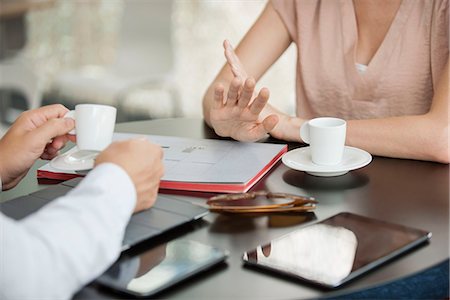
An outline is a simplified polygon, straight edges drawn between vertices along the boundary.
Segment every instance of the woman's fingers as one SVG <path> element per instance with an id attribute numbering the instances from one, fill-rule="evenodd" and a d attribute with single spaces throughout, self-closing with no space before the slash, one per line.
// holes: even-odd
<path id="1" fill-rule="evenodd" d="M 227 61 L 231 66 L 232 67 L 236 67 L 234 68 L 238 69 L 240 62 L 236 54 L 235 53 L 233 48 L 228 40 L 225 40 L 224 43 L 225 56 L 227 60 Z"/>
<path id="2" fill-rule="evenodd" d="M 226 106 L 229 107 L 235 106 L 238 100 L 240 87 L 241 87 L 241 80 L 237 77 L 235 77 L 232 81 L 230 87 L 228 91 L 227 96 Z"/>
<path id="3" fill-rule="evenodd" d="M 278 123 L 279 119 L 277 115 L 273 114 L 268 116 L 263 120 L 262 124 L 266 132 L 268 133 L 273 130 Z"/>
<path id="4" fill-rule="evenodd" d="M 229 65 L 230 65 L 233 75 L 237 77 L 241 78 L 241 80 L 245 80 L 248 76 L 243 66 L 235 52 L 233 48 L 228 40 L 225 40 L 223 45 L 224 47 L 225 52 L 225 56 Z"/>
<path id="5" fill-rule="evenodd" d="M 250 112 L 255 115 L 259 115 L 265 106 L 268 101 L 270 94 L 269 90 L 267 88 L 263 88 L 255 99 L 251 104 L 249 108 Z"/>
<path id="6" fill-rule="evenodd" d="M 223 85 L 219 83 L 220 84 L 217 84 L 214 90 L 214 97 L 213 108 L 216 109 L 221 109 L 224 105 L 224 89 Z"/>
<path id="7" fill-rule="evenodd" d="M 252 128 L 251 133 L 244 137 L 237 140 L 248 141 L 255 141 L 259 140 L 272 131 L 278 123 L 279 117 L 273 114 L 268 116 L 260 123 L 254 125 L 256 125 L 256 126 Z"/>
<path id="8" fill-rule="evenodd" d="M 254 90 L 255 86 L 255 80 L 252 78 L 248 78 L 245 82 L 241 95 L 238 102 L 238 106 L 241 108 L 246 108 L 250 102 L 253 95 Z"/>

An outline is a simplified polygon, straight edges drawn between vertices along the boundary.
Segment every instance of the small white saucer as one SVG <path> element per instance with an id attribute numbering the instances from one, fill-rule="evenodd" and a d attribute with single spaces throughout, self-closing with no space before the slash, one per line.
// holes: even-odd
<path id="1" fill-rule="evenodd" d="M 98 152 L 82 150 L 80 150 L 75 146 L 63 154 L 56 157 L 50 161 L 50 166 L 56 169 L 66 171 L 76 171 L 89 170 L 93 168 L 95 158 L 98 154 Z"/>
<path id="2" fill-rule="evenodd" d="M 365 166 L 371 162 L 372 156 L 364 150 L 352 147 L 346 146 L 344 150 L 343 158 L 340 164 L 331 166 L 318 165 L 312 162 L 310 147 L 304 147 L 292 150 L 283 155 L 282 162 L 287 166 L 295 170 L 304 171 L 309 174 L 316 176 L 328 177 L 344 175 L 349 171 L 357 169 Z"/>

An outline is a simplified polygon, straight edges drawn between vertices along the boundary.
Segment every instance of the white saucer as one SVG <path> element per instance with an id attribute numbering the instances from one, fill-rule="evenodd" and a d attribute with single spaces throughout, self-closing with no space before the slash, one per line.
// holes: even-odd
<path id="1" fill-rule="evenodd" d="M 66 171 L 76 171 L 89 170 L 93 168 L 95 158 L 98 154 L 98 152 L 82 150 L 80 150 L 75 146 L 63 154 L 56 157 L 50 161 L 50 166 L 56 169 Z"/>
<path id="2" fill-rule="evenodd" d="M 371 162 L 372 156 L 364 150 L 352 147 L 345 146 L 343 158 L 340 164 L 331 166 L 318 165 L 312 162 L 311 157 L 310 147 L 304 147 L 292 150 L 283 155 L 282 162 L 287 166 L 293 169 L 305 172 L 312 175 L 326 177 L 345 175 L 348 171 L 357 169 L 365 166 Z"/>

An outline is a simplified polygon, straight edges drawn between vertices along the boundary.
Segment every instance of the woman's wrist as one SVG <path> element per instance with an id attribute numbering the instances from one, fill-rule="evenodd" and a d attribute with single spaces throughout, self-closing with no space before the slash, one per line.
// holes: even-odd
<path id="1" fill-rule="evenodd" d="M 278 115 L 279 121 L 275 128 L 270 132 L 271 136 L 278 139 L 287 141 L 296 142 L 302 142 L 301 138 L 299 133 L 301 125 L 303 124 L 304 120 L 297 117 L 293 117 L 286 115 Z"/>

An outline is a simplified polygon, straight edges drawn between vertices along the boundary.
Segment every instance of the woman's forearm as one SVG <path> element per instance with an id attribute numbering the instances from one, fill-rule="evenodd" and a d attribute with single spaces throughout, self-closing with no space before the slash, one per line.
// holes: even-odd
<path id="1" fill-rule="evenodd" d="M 444 122 L 438 122 L 426 114 L 418 116 L 405 116 L 381 119 L 361 120 L 347 120 L 347 132 L 346 145 L 363 149 L 374 155 L 390 157 L 434 161 L 444 163 L 449 163 L 449 133 L 448 125 Z M 288 141 L 301 141 L 299 133 L 299 129 L 304 120 L 296 117 L 292 117 L 282 114 L 277 114 L 280 119 L 279 123 L 271 133 L 272 137 Z"/>
<path id="2" fill-rule="evenodd" d="M 373 155 L 389 157 L 432 161 L 449 164 L 450 156 L 449 141 L 450 143 L 448 120 L 439 120 L 435 116 L 428 114 L 423 115 L 393 117 L 391 118 L 362 120 L 347 120 L 347 130 L 346 145 L 364 149 Z M 283 140 L 296 142 L 301 141 L 299 129 L 305 120 L 280 113 L 276 113 L 279 117 L 279 122 L 275 128 L 270 134 L 274 137 Z M 275 113 L 277 110 L 267 109 L 266 113 Z"/>
<path id="3" fill-rule="evenodd" d="M 348 122 L 347 144 L 364 149 L 375 155 L 392 157 L 435 161 L 449 164 L 449 93 L 448 89 L 449 85 L 449 65 L 447 61 L 446 67 L 436 87 L 429 112 L 423 115 L 409 116 L 402 116 L 389 118 L 368 120 L 353 120 Z"/>
<path id="4" fill-rule="evenodd" d="M 391 157 L 434 161 L 444 163 L 449 163 L 449 116 L 450 109 L 449 96 L 449 65 L 447 61 L 446 67 L 436 87 L 429 112 L 423 115 L 405 116 L 364 120 L 347 120 L 347 137 L 346 144 L 363 149 L 374 155 Z M 290 141 L 299 141 L 299 129 L 303 120 L 286 116 L 269 107 L 264 113 L 277 113 L 280 117 L 280 121 L 271 134 L 275 137 Z"/>
<path id="5" fill-rule="evenodd" d="M 390 157 L 434 161 L 444 163 L 449 163 L 449 139 L 448 124 L 440 123 L 432 119 L 427 115 L 419 116 L 406 116 L 383 119 L 363 120 L 354 120 L 348 121 L 346 145 L 362 148 L 374 155 Z"/>

